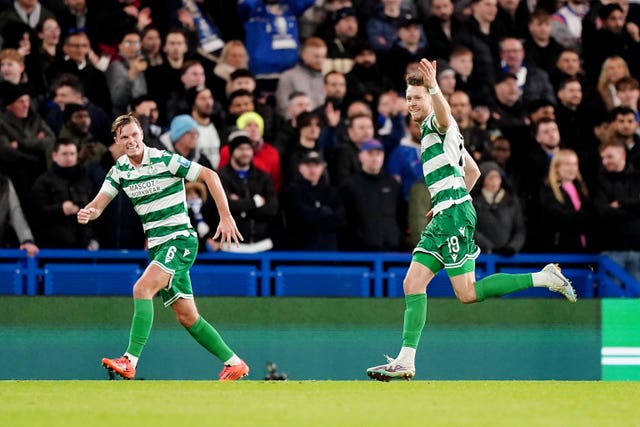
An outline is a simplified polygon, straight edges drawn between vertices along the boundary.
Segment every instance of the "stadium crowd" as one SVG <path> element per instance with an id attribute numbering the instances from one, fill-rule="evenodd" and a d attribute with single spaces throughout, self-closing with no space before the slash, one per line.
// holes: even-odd
<path id="1" fill-rule="evenodd" d="M 143 248 L 146 239 L 128 198 L 119 196 L 92 227 L 77 224 L 75 213 L 92 199 L 116 159 L 123 154 L 113 143 L 110 127 L 115 116 L 130 112 L 143 124 L 146 145 L 175 152 L 218 171 L 227 193 L 231 210 L 245 239 L 238 251 L 253 252 L 273 249 L 388 251 L 412 249 L 425 223 L 430 204 L 420 161 L 420 128 L 407 117 L 404 75 L 416 69 L 419 58 L 437 59 L 437 79 L 461 131 L 467 151 L 479 162 L 483 175 L 473 192 L 478 218 L 476 241 L 486 253 L 613 251 L 622 263 L 636 263 L 640 236 L 640 139 L 638 103 L 640 95 L 640 4 L 621 0 L 559 2 L 547 0 L 255 0 L 0 0 L 0 99 L 0 246 L 20 247 L 33 254 L 40 248 Z M 220 250 L 213 237 L 217 222 L 215 206 L 201 183 L 187 184 L 187 204 L 203 250 Z"/>

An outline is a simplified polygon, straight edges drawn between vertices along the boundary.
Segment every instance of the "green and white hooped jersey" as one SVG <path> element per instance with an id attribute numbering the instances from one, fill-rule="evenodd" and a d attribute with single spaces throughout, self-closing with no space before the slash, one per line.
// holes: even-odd
<path id="1" fill-rule="evenodd" d="M 122 188 L 131 201 L 142 222 L 145 233 L 148 239 L 149 248 L 156 246 L 179 236 L 196 235 L 190 223 L 186 201 L 184 179 L 195 181 L 200 173 L 202 166 L 187 159 L 177 154 L 145 146 L 143 159 L 139 167 L 134 167 L 126 155 L 121 156 L 110 170 L 100 190 L 113 199 Z"/>
<path id="2" fill-rule="evenodd" d="M 421 126 L 422 135 L 421 140 L 421 160 L 424 178 L 432 199 L 434 215 L 449 207 L 471 199 L 464 180 L 464 171 L 466 150 L 464 146 L 464 140 L 455 121 L 451 116 L 451 123 L 445 133 L 441 134 L 437 129 L 434 123 L 436 115 L 432 112 L 423 122 Z"/>

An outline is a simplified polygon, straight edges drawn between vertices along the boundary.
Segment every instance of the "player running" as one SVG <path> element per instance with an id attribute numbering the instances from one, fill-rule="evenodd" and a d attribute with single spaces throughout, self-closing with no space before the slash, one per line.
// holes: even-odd
<path id="1" fill-rule="evenodd" d="M 102 366 L 126 379 L 134 379 L 136 372 L 136 365 L 150 333 L 154 314 L 152 298 L 159 292 L 166 307 L 172 308 L 178 320 L 198 343 L 223 362 L 224 366 L 219 375 L 220 381 L 234 381 L 249 374 L 249 367 L 228 347 L 214 327 L 199 314 L 194 301 L 189 272 L 198 252 L 198 238 L 191 225 L 187 209 L 184 180 L 204 182 L 213 196 L 220 216 L 220 222 L 214 238 L 220 237 L 222 245 L 236 244 L 243 239 L 230 212 L 225 194 L 218 175 L 210 169 L 190 161 L 179 155 L 147 147 L 143 142 L 143 132 L 137 119 L 132 114 L 117 117 L 112 126 L 113 141 L 122 147 L 126 154 L 118 159 L 107 175 L 98 195 L 86 206 L 77 213 L 77 222 L 84 224 L 99 217 L 105 208 L 121 189 L 130 199 L 142 222 L 147 238 L 151 262 L 133 287 L 134 311 L 128 347 L 123 356 L 115 359 L 102 358 Z"/>
<path id="2" fill-rule="evenodd" d="M 389 381 L 395 379 L 412 379 L 415 374 L 415 354 L 426 319 L 427 308 L 426 289 L 435 274 L 444 267 L 448 274 L 457 298 L 464 303 L 480 302 L 490 297 L 495 297 L 532 287 L 545 287 L 552 291 L 561 293 L 571 302 L 576 302 L 576 295 L 571 283 L 562 273 L 557 264 L 548 264 L 539 272 L 527 274 L 494 274 L 476 282 L 475 275 L 475 260 L 480 252 L 473 239 L 476 222 L 476 215 L 469 193 L 481 174 L 473 159 L 464 148 L 463 138 L 455 121 L 451 115 L 450 107 L 440 91 L 436 79 L 436 62 L 422 59 L 416 72 L 408 75 L 406 79 L 407 84 L 406 99 L 412 119 L 421 124 L 422 133 L 421 146 L 421 159 L 425 181 L 431 195 L 433 208 L 429 213 L 433 218 L 422 233 L 421 239 L 413 252 L 413 257 L 403 283 L 406 303 L 401 350 L 395 359 L 388 358 L 388 363 L 367 369 L 367 376 L 380 381 Z"/>

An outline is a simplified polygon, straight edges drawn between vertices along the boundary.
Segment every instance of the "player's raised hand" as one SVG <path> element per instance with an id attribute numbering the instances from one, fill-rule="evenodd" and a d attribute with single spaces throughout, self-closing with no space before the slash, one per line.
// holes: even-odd
<path id="1" fill-rule="evenodd" d="M 436 61 L 429 62 L 427 59 L 423 58 L 418 65 L 418 71 L 422 74 L 425 84 L 426 88 L 433 88 L 437 86 L 436 71 Z"/>
<path id="2" fill-rule="evenodd" d="M 225 247 L 230 248 L 233 242 L 237 248 L 239 246 L 239 241 L 243 241 L 244 239 L 238 229 L 234 219 L 231 215 L 221 217 L 219 225 L 213 238 L 214 240 L 220 237 L 220 246 L 223 250 Z"/>

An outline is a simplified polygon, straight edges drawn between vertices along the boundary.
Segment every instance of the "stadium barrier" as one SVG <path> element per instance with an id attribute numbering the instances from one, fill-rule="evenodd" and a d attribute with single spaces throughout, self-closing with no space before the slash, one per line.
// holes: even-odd
<path id="1" fill-rule="evenodd" d="M 196 295 L 208 296 L 251 296 L 396 297 L 402 297 L 402 281 L 411 258 L 409 253 L 298 252 L 270 251 L 256 254 L 200 253 L 190 273 Z M 126 251 L 104 250 L 97 251 L 44 249 L 35 257 L 27 257 L 25 252 L 17 250 L 0 250 L 0 295 L 130 295 L 132 286 L 148 264 L 148 252 L 140 250 Z M 517 273 L 537 270 L 550 261 L 559 262 L 572 281 L 581 298 L 640 297 L 640 283 L 628 272 L 605 255 L 537 254 L 519 254 L 512 257 L 481 255 L 476 262 L 476 274 L 478 279 L 497 272 Z M 440 271 L 429 286 L 429 296 L 434 297 L 454 297 L 446 272 Z M 533 288 L 516 293 L 511 297 L 562 297 L 537 288 Z"/>

